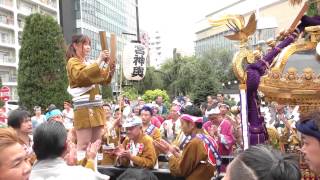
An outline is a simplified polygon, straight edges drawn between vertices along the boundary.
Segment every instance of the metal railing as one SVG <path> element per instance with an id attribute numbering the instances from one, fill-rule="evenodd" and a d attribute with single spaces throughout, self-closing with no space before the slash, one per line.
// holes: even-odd
<path id="1" fill-rule="evenodd" d="M 10 44 L 14 44 L 14 42 L 13 38 L 1 38 L 1 35 L 0 37 L 0 43 Z M 0 33 L 1 33 L 1 32 L 0 31 Z"/>
<path id="2" fill-rule="evenodd" d="M 15 64 L 16 62 L 16 61 L 14 57 L 3 57 L 5 58 L 0 58 L 0 65 L 3 64 L 8 64 L 6 63 Z"/>
<path id="3" fill-rule="evenodd" d="M 9 25 L 13 25 L 14 23 L 13 16 L 6 15 L 8 16 L 4 15 L 0 15 L 0 23 L 1 23 Z"/>
<path id="4" fill-rule="evenodd" d="M 0 0 L 0 5 L 9 6 L 7 7 L 12 7 L 13 5 L 13 1 L 11 0 Z"/>
<path id="5" fill-rule="evenodd" d="M 40 2 L 49 6 L 53 8 L 56 8 L 56 1 L 48 0 L 39 0 Z"/>
<path id="6" fill-rule="evenodd" d="M 9 82 L 17 82 L 17 76 L 15 75 L 4 74 L 0 75 L 2 82 L 6 83 Z"/>

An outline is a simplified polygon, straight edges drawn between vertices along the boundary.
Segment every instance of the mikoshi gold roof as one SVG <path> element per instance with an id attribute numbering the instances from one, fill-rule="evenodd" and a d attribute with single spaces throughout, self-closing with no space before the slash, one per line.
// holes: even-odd
<path id="1" fill-rule="evenodd" d="M 319 57 L 316 52 L 317 41 L 320 40 L 320 26 L 307 27 L 306 30 L 311 35 L 309 39 L 300 39 L 291 45 L 284 49 L 282 53 L 277 58 L 274 64 L 265 76 L 262 77 L 259 89 L 264 95 L 266 101 L 270 102 L 274 101 L 282 104 L 295 105 L 299 105 L 302 113 L 312 112 L 320 107 L 320 64 Z"/>

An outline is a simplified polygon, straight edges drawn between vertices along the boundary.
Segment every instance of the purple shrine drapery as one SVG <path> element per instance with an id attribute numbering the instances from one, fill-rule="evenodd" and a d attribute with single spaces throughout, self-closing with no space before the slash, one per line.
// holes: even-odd
<path id="1" fill-rule="evenodd" d="M 273 61 L 276 56 L 280 53 L 282 49 L 294 42 L 300 32 L 304 31 L 305 27 L 311 26 L 320 25 L 320 16 L 309 17 L 307 16 L 303 16 L 300 23 L 294 32 L 287 36 L 284 40 L 271 50 L 261 59 L 252 64 L 249 64 L 246 69 L 247 73 L 247 82 L 246 80 L 247 88 L 247 97 L 248 115 L 249 129 L 250 135 L 249 139 L 250 145 L 263 144 L 267 139 L 267 132 L 264 123 L 264 118 L 260 114 L 260 110 L 257 104 L 257 92 L 259 85 L 261 76 L 264 75 L 268 67 Z"/>

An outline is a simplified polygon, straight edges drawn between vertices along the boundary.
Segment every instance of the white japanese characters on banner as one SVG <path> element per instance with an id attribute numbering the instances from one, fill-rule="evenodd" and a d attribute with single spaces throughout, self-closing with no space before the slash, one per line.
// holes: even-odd
<path id="1" fill-rule="evenodd" d="M 123 65 L 123 71 L 124 75 L 127 80 L 141 80 L 144 78 L 146 71 L 146 64 L 147 50 L 144 45 L 137 43 L 130 43 L 130 44 L 125 45 L 123 54 L 124 54 L 122 67 Z"/>

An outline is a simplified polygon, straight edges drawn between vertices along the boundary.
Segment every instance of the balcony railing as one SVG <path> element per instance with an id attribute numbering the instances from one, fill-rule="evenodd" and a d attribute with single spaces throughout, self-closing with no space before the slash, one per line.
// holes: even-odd
<path id="1" fill-rule="evenodd" d="M 12 7 L 13 5 L 13 0 L 0 0 L 0 5 L 9 6 L 7 7 Z"/>
<path id="2" fill-rule="evenodd" d="M 13 75 L 9 77 L 9 82 L 17 82 L 17 75 Z"/>
<path id="3" fill-rule="evenodd" d="M 7 38 L 1 38 L 1 35 L 0 38 L 0 43 L 10 44 L 14 44 L 14 40 L 13 37 Z M 0 33 L 1 33 L 1 32 L 0 31 Z"/>
<path id="4" fill-rule="evenodd" d="M 39 0 L 40 2 L 49 6 L 53 8 L 56 8 L 56 1 L 50 0 Z"/>
<path id="5" fill-rule="evenodd" d="M 14 23 L 14 21 L 13 16 L 5 15 L 0 15 L 0 23 L 9 25 L 13 25 Z"/>
<path id="6" fill-rule="evenodd" d="M 37 8 L 34 6 L 30 6 L 24 3 L 20 2 L 17 6 L 18 10 L 22 12 L 22 13 L 26 15 L 31 15 L 29 14 L 35 13 L 37 12 Z"/>
<path id="7" fill-rule="evenodd" d="M 6 83 L 11 82 L 12 83 L 17 82 L 17 76 L 15 75 L 11 75 L 11 76 L 8 74 L 4 74 L 0 75 L 2 82 Z"/>
<path id="8" fill-rule="evenodd" d="M 0 65 L 3 64 L 15 64 L 16 62 L 15 58 L 13 57 L 2 57 L 4 58 L 0 58 Z"/>

